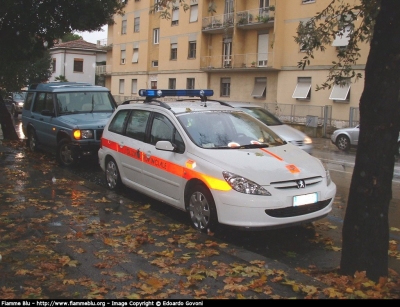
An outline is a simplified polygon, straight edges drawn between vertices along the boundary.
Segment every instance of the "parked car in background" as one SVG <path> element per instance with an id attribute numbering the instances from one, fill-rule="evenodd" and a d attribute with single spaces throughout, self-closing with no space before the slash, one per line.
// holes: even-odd
<path id="1" fill-rule="evenodd" d="M 359 132 L 359 125 L 356 125 L 358 126 L 345 128 L 338 129 L 333 132 L 331 136 L 331 142 L 335 145 L 336 145 L 338 149 L 344 151 L 348 151 L 352 148 L 358 146 Z M 400 153 L 400 132 L 399 134 L 398 140 L 397 155 L 399 155 Z"/>
<path id="2" fill-rule="evenodd" d="M 18 115 L 22 113 L 24 102 L 26 96 L 26 92 L 10 92 L 12 93 L 8 93 L 4 100 L 6 106 L 9 111 L 13 117 L 18 117 Z"/>
<path id="3" fill-rule="evenodd" d="M 277 134 L 283 139 L 288 142 L 299 147 L 311 155 L 313 147 L 311 138 L 299 130 L 287 125 L 280 121 L 277 117 L 261 106 L 256 104 L 244 102 L 223 102 L 229 105 L 242 110 L 258 119 L 267 125 Z"/>
<path id="4" fill-rule="evenodd" d="M 49 82 L 51 83 L 32 84 L 27 91 L 27 95 L 22 113 L 22 129 L 27 138 L 27 144 L 30 150 L 35 151 L 38 147 L 55 151 L 57 160 L 61 166 L 74 166 L 84 157 L 92 158 L 97 160 L 97 153 L 100 146 L 100 141 L 104 127 L 117 105 L 108 89 L 104 87 L 92 85 L 88 83 L 66 82 Z"/>
<path id="5" fill-rule="evenodd" d="M 331 181 L 329 173 L 320 160 L 284 140 L 265 124 L 242 110 L 208 99 L 213 94 L 212 90 L 142 90 L 138 91 L 143 101 L 125 102 L 117 108 L 104 129 L 101 142 L 101 147 L 98 152 L 100 165 L 105 175 L 106 183 L 109 189 L 116 190 L 124 185 L 176 208 L 186 212 L 193 227 L 202 232 L 214 231 L 216 225 L 221 224 L 252 230 L 259 230 L 264 228 L 287 227 L 320 219 L 328 214 L 331 210 L 336 191 L 336 185 Z M 158 98 L 169 96 L 167 103 Z M 174 100 L 185 95 L 186 99 Z M 197 101 L 191 97 L 201 97 Z"/>

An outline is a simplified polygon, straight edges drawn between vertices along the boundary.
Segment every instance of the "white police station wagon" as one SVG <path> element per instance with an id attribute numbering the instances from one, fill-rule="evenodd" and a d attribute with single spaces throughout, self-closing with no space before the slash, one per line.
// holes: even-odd
<path id="1" fill-rule="evenodd" d="M 117 189 L 124 185 L 177 208 L 186 211 L 194 228 L 204 232 L 214 230 L 219 223 L 248 229 L 289 226 L 322 218 L 330 212 L 336 191 L 336 186 L 330 179 L 329 171 L 325 169 L 321 161 L 295 146 L 284 141 L 264 124 L 250 115 L 236 108 L 221 105 L 217 102 L 207 101 L 207 97 L 213 94 L 213 90 L 140 90 L 140 96 L 145 97 L 144 101 L 126 102 L 119 106 L 105 127 L 101 141 L 101 147 L 98 153 L 100 166 L 105 173 L 107 184 L 110 189 Z M 182 96 L 197 97 L 202 99 L 183 99 Z M 165 96 L 173 96 L 168 98 L 168 103 L 160 101 Z"/>

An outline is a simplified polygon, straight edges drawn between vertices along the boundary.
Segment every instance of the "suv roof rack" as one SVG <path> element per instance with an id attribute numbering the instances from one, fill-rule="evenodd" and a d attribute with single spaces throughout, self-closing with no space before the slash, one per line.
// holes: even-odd
<path id="1" fill-rule="evenodd" d="M 47 88 L 56 87 L 75 87 L 90 86 L 94 86 L 93 84 L 84 82 L 60 82 L 54 81 L 56 82 L 40 83 L 35 83 L 30 85 L 28 89 L 29 90 L 41 89 L 42 90 Z"/>

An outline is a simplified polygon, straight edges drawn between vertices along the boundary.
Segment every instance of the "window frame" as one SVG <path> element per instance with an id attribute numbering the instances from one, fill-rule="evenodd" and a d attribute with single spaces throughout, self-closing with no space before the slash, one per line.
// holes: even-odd
<path id="1" fill-rule="evenodd" d="M 176 43 L 171 43 L 170 48 L 170 60 L 177 60 L 178 46 L 178 44 Z"/>
<path id="2" fill-rule="evenodd" d="M 127 33 L 127 20 L 125 19 L 126 20 L 122 20 L 121 25 L 121 35 L 126 35 Z"/>
<path id="3" fill-rule="evenodd" d="M 168 81 L 168 89 L 176 89 L 176 78 L 169 78 Z"/>
<path id="4" fill-rule="evenodd" d="M 119 79 L 119 94 L 124 94 L 124 92 L 125 88 L 124 90 L 125 84 L 125 79 Z"/>
<path id="5" fill-rule="evenodd" d="M 134 33 L 136 33 L 140 32 L 140 17 L 135 17 L 134 20 Z"/>
<path id="6" fill-rule="evenodd" d="M 195 89 L 195 78 L 187 78 L 186 81 L 186 89 Z"/>
<path id="7" fill-rule="evenodd" d="M 159 44 L 160 28 L 154 28 L 153 31 L 153 44 Z"/>
<path id="8" fill-rule="evenodd" d="M 229 78 L 223 77 L 225 78 L 221 78 L 220 83 L 220 96 L 223 97 L 230 97 L 230 90 L 231 82 L 231 78 Z"/>
<path id="9" fill-rule="evenodd" d="M 84 71 L 83 67 L 84 61 L 84 59 L 82 58 L 74 58 L 73 68 L 73 72 L 76 73 L 83 73 Z M 79 66 L 78 64 L 79 62 Z M 78 70 L 79 69 L 81 70 Z"/>
<path id="10" fill-rule="evenodd" d="M 188 59 L 196 59 L 197 46 L 197 42 L 196 40 L 194 41 L 189 41 L 188 44 Z M 194 49 L 193 47 L 194 44 Z"/>

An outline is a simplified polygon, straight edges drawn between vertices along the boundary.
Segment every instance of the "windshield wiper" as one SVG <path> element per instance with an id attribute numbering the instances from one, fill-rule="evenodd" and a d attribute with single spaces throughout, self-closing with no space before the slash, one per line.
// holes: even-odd
<path id="1" fill-rule="evenodd" d="M 244 149 L 261 148 L 266 148 L 270 146 L 267 144 L 247 144 L 249 145 L 231 146 L 226 146 L 210 147 L 205 149 Z"/>

